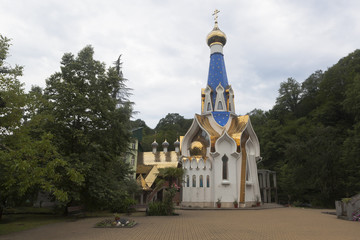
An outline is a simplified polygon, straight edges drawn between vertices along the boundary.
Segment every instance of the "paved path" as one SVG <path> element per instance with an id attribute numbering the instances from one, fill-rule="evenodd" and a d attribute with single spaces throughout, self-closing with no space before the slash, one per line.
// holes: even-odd
<path id="1" fill-rule="evenodd" d="M 178 210 L 179 216 L 165 217 L 131 217 L 139 223 L 134 228 L 120 229 L 93 228 L 94 224 L 104 218 L 96 218 L 79 220 L 75 222 L 66 222 L 53 224 L 22 232 L 8 235 L 0 237 L 1 240 L 5 239 L 18 240 L 22 239 L 31 240 L 40 240 L 44 239 L 49 240 L 71 239 L 82 240 L 96 240 L 131 239 L 137 240 L 166 239 L 184 240 L 199 239 L 239 239 L 243 240 L 252 239 L 261 240 L 266 239 L 307 240 L 356 239 L 360 239 L 360 223 L 342 220 L 337 219 L 335 215 L 324 214 L 321 212 L 327 210 L 318 210 L 295 208 L 279 208 L 275 209 L 232 211 L 228 210 L 205 210 L 201 211 L 197 210 Z"/>

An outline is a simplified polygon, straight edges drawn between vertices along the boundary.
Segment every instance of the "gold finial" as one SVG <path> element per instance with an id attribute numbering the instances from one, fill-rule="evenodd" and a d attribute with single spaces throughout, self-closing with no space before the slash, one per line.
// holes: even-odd
<path id="1" fill-rule="evenodd" d="M 207 42 L 208 46 L 211 46 L 213 44 L 221 44 L 223 47 L 226 43 L 226 36 L 224 32 L 223 32 L 219 29 L 217 20 L 218 16 L 217 14 L 220 12 L 218 9 L 215 9 L 213 14 L 215 23 L 213 30 L 208 34 L 207 38 Z"/>
<path id="2" fill-rule="evenodd" d="M 217 9 L 215 9 L 213 14 L 211 14 L 215 17 L 214 18 L 215 23 L 217 23 L 217 21 L 218 15 L 217 15 L 220 11 Z"/>

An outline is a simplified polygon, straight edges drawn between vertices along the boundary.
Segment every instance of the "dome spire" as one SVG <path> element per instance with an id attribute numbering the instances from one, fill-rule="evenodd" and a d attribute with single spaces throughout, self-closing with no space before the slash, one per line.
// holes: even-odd
<path id="1" fill-rule="evenodd" d="M 218 20 L 217 22 L 218 16 L 219 15 L 217 15 L 220 11 L 216 9 L 212 15 L 214 16 L 214 22 L 215 22 L 213 30 L 207 35 L 207 43 L 209 47 L 210 47 L 215 44 L 220 44 L 218 45 L 224 46 L 226 43 L 226 37 L 225 33 L 220 30 L 218 26 Z"/>
<path id="2" fill-rule="evenodd" d="M 215 26 L 218 22 L 217 21 L 218 15 L 217 15 L 220 11 L 217 9 L 215 9 L 213 14 L 212 15 L 214 16 Z"/>
<path id="3" fill-rule="evenodd" d="M 216 9 L 213 14 L 214 18 L 215 25 L 213 29 L 207 36 L 207 43 L 210 48 L 210 62 L 207 86 L 204 93 L 204 107 L 201 109 L 207 109 L 203 113 L 205 114 L 212 113 L 215 120 L 220 126 L 224 126 L 228 121 L 231 112 L 233 112 L 234 106 L 229 104 L 229 102 L 232 103 L 232 98 L 230 102 L 230 86 L 228 82 L 225 65 L 223 51 L 223 47 L 226 43 L 226 37 L 225 33 L 220 30 L 218 26 L 217 15 L 220 11 Z"/>

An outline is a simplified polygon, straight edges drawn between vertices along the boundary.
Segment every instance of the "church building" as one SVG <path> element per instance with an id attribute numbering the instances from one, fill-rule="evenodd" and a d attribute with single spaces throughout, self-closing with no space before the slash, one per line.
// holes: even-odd
<path id="1" fill-rule="evenodd" d="M 214 207 L 221 201 L 221 207 L 230 208 L 234 207 L 234 203 L 238 203 L 240 207 L 247 207 L 261 201 L 257 168 L 257 161 L 260 161 L 260 147 L 258 139 L 253 129 L 249 116 L 238 116 L 235 112 L 235 94 L 227 79 L 223 50 L 227 40 L 225 33 L 219 29 L 217 19 L 217 11 L 215 11 L 215 25 L 212 31 L 207 35 L 207 44 L 210 48 L 210 63 L 207 83 L 205 88 L 201 89 L 201 114 L 196 114 L 190 128 L 182 139 L 180 160 L 181 166 L 185 171 L 184 181 L 182 189 L 182 207 Z"/>

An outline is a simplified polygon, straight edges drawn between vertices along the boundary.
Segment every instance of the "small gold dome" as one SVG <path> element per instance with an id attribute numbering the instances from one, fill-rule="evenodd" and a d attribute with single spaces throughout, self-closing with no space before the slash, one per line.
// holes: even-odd
<path id="1" fill-rule="evenodd" d="M 194 141 L 191 143 L 190 150 L 190 156 L 203 156 L 201 157 L 206 158 L 206 147 L 202 142 L 198 141 Z"/>
<path id="2" fill-rule="evenodd" d="M 213 29 L 207 36 L 207 43 L 209 47 L 214 44 L 221 44 L 223 47 L 226 43 L 226 39 L 227 40 L 225 33 L 220 30 L 216 21 Z"/>

